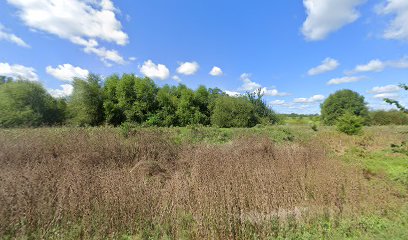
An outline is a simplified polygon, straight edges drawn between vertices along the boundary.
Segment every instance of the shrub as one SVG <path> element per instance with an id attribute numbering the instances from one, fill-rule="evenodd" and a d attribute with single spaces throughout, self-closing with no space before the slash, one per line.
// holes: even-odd
<path id="1" fill-rule="evenodd" d="M 378 111 L 370 112 L 369 117 L 370 115 L 370 124 L 373 125 L 408 125 L 408 115 L 402 112 L 394 110 L 390 111 Z"/>
<path id="2" fill-rule="evenodd" d="M 257 119 L 255 111 L 254 105 L 249 102 L 246 98 L 242 97 L 237 98 L 225 96 L 217 98 L 211 119 L 212 124 L 219 127 L 229 128 L 234 127 L 254 127 L 257 123 Z"/>
<path id="3" fill-rule="evenodd" d="M 346 134 L 351 135 L 356 135 L 361 133 L 362 131 L 363 126 L 364 122 L 364 118 L 355 115 L 351 113 L 347 113 L 338 119 L 337 126 L 337 130 Z"/>

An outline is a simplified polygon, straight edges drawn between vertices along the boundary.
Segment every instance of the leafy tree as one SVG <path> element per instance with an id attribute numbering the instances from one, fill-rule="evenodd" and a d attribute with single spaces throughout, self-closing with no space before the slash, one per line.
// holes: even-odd
<path id="1" fill-rule="evenodd" d="M 255 92 L 251 92 L 253 93 L 248 92 L 247 91 L 246 96 L 250 102 L 254 105 L 255 111 L 259 122 L 271 124 L 275 124 L 279 122 L 279 117 L 273 110 L 268 107 L 266 103 L 263 99 L 263 95 L 261 89 L 259 89 Z"/>
<path id="2" fill-rule="evenodd" d="M 111 125 L 117 126 L 123 123 L 126 119 L 126 118 L 122 109 L 119 105 L 118 103 L 119 103 L 117 94 L 117 90 L 120 79 L 118 75 L 112 75 L 105 80 L 105 82 L 103 90 L 104 98 L 104 102 L 103 104 L 105 117 L 108 124 L 113 124 Z"/>
<path id="3" fill-rule="evenodd" d="M 365 102 L 364 97 L 353 91 L 349 90 L 341 90 L 329 96 L 321 106 L 321 117 L 324 124 L 329 125 L 335 125 L 338 119 L 346 113 L 351 113 L 355 115 L 363 118 L 366 123 L 368 119 L 368 109 Z"/>
<path id="4" fill-rule="evenodd" d="M 14 82 L 9 82 L 0 85 L 0 127 L 37 127 L 43 125 L 51 125 L 61 123 L 64 119 L 64 104 L 63 100 L 54 100 L 51 95 L 47 93 L 43 86 L 37 83 L 26 81 L 19 81 Z"/>
<path id="5" fill-rule="evenodd" d="M 13 80 L 13 78 L 4 76 L 0 76 L 0 85 L 3 84 L 10 82 L 14 81 Z"/>
<path id="6" fill-rule="evenodd" d="M 338 119 L 336 126 L 338 131 L 345 133 L 349 135 L 355 135 L 360 134 L 363 128 L 364 123 L 365 119 L 350 112 L 348 112 L 344 114 Z"/>
<path id="7" fill-rule="evenodd" d="M 93 74 L 89 74 L 86 80 L 83 79 L 75 78 L 73 84 L 74 89 L 70 100 L 68 104 L 68 108 L 71 116 L 70 120 L 72 124 L 79 126 L 96 126 L 101 124 L 104 120 L 103 91 L 101 85 L 101 80 L 99 76 Z"/>
<path id="8" fill-rule="evenodd" d="M 170 87 L 169 85 L 165 85 L 157 92 L 158 109 L 155 115 L 151 117 L 148 121 L 149 125 L 165 126 L 169 127 L 170 126 L 177 126 L 177 118 L 175 114 L 178 106 L 178 97 L 176 93 L 178 88 L 174 87 Z"/>
<path id="9" fill-rule="evenodd" d="M 408 113 L 408 109 L 399 103 L 398 101 L 387 98 L 385 99 L 384 100 L 384 101 L 392 105 L 394 105 L 401 111 L 405 113 Z M 408 91 L 408 85 L 404 84 L 400 84 L 400 87 L 405 90 Z"/>
<path id="10" fill-rule="evenodd" d="M 219 127 L 231 128 L 232 127 L 254 127 L 257 123 L 256 114 L 254 105 L 244 97 L 240 97 L 236 98 L 227 96 L 224 96 L 217 98 L 211 119 L 212 124 Z"/>

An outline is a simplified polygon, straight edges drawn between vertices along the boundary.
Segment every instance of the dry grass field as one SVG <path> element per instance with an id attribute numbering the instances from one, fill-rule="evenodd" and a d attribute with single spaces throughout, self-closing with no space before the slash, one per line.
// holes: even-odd
<path id="1" fill-rule="evenodd" d="M 338 133 L 329 128 L 322 128 L 315 132 L 305 126 L 271 127 L 247 129 L 185 128 L 120 129 L 110 128 L 59 128 L 0 130 L 0 238 L 7 239 L 320 239 L 408 239 L 408 162 L 407 147 L 402 143 L 408 140 L 408 127 L 379 127 L 367 128 L 361 136 L 349 136 Z"/>

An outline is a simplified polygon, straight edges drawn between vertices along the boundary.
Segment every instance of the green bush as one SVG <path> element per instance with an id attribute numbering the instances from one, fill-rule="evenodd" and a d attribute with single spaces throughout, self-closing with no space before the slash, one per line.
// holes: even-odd
<path id="1" fill-rule="evenodd" d="M 347 113 L 338 119 L 337 124 L 337 130 L 346 134 L 351 135 L 356 135 L 361 133 L 363 128 L 364 122 L 364 118 L 355 115 L 351 113 Z"/>
<path id="2" fill-rule="evenodd" d="M 391 111 L 378 111 L 370 112 L 369 117 L 370 115 L 370 124 L 373 125 L 379 126 L 384 125 L 408 125 L 408 114 L 404 113 L 400 111 L 393 110 Z"/>
<path id="3" fill-rule="evenodd" d="M 238 127 L 254 127 L 257 123 L 257 119 L 254 105 L 249 102 L 247 98 L 243 97 L 236 98 L 227 96 L 217 98 L 211 119 L 212 124 L 216 126 L 225 128 Z"/>

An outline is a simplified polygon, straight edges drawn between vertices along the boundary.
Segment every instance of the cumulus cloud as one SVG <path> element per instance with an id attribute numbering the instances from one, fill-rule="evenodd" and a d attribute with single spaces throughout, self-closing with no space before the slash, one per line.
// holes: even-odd
<path id="1" fill-rule="evenodd" d="M 199 69 L 199 64 L 196 62 L 185 62 L 178 65 L 180 65 L 177 69 L 177 73 L 185 75 L 194 75 Z"/>
<path id="2" fill-rule="evenodd" d="M 299 103 L 306 104 L 317 103 L 322 102 L 325 98 L 325 96 L 321 95 L 315 95 L 309 98 L 296 98 L 294 99 L 294 103 Z"/>
<path id="3" fill-rule="evenodd" d="M 83 46 L 86 53 L 92 53 L 98 55 L 108 66 L 112 63 L 122 64 L 126 63 L 116 50 L 108 50 L 99 46 L 98 40 L 102 40 L 124 46 L 128 43 L 128 35 L 122 31 L 122 26 L 116 17 L 116 10 L 111 0 L 74 0 L 66 1 L 44 0 L 7 0 L 9 4 L 15 6 L 18 10 L 18 15 L 25 25 L 33 29 L 55 35 L 63 39 L 67 39 L 73 43 Z"/>
<path id="4" fill-rule="evenodd" d="M 275 101 L 271 101 L 269 104 L 269 105 L 274 106 L 282 106 L 286 105 L 286 104 L 285 100 L 273 100 Z"/>
<path id="5" fill-rule="evenodd" d="M 384 86 L 378 86 L 373 88 L 372 90 L 368 91 L 368 93 L 373 94 L 390 93 L 398 92 L 402 89 L 399 86 L 395 85 L 388 85 Z"/>
<path id="6" fill-rule="evenodd" d="M 355 21 L 359 18 L 360 14 L 356 9 L 358 5 L 362 4 L 366 0 L 303 0 L 304 7 L 306 8 L 307 18 L 303 24 L 302 32 L 307 39 L 312 41 L 325 39 L 329 34 L 338 30 L 344 26 L 351 23 Z"/>
<path id="7" fill-rule="evenodd" d="M 261 94 L 263 94 L 265 96 L 269 96 L 273 97 L 278 96 L 287 96 L 290 94 L 288 93 L 280 92 L 276 89 L 275 88 L 271 89 L 269 89 L 265 87 L 264 86 L 261 90 Z"/>
<path id="8" fill-rule="evenodd" d="M 15 44 L 19 46 L 29 48 L 30 46 L 23 40 L 19 37 L 14 34 L 11 33 L 7 31 L 6 30 L 2 24 L 0 22 L 0 40 L 4 40 Z"/>
<path id="9" fill-rule="evenodd" d="M 80 78 L 84 79 L 85 78 L 89 75 L 89 71 L 85 69 L 83 69 L 79 67 L 75 67 L 70 64 L 65 64 L 61 65 L 59 65 L 55 68 L 54 69 L 51 65 L 46 67 L 46 72 L 56 78 L 62 81 L 71 82 L 72 82 L 74 78 Z"/>
<path id="10" fill-rule="evenodd" d="M 73 91 L 73 86 L 70 84 L 63 84 L 65 85 L 60 85 L 60 89 L 47 89 L 48 91 L 53 97 L 58 98 L 62 98 L 67 97 L 71 95 Z"/>
<path id="11" fill-rule="evenodd" d="M 147 60 L 149 61 L 145 61 L 143 65 L 139 67 L 141 73 L 150 78 L 155 79 L 165 80 L 169 78 L 170 72 L 169 70 L 165 65 L 161 64 L 156 64 L 151 60 Z"/>
<path id="12" fill-rule="evenodd" d="M 335 85 L 347 83 L 362 81 L 362 80 L 366 79 L 366 77 L 360 76 L 346 76 L 348 77 L 336 78 L 332 79 L 326 84 L 331 85 Z"/>
<path id="13" fill-rule="evenodd" d="M 385 70 L 387 68 L 397 68 L 401 69 L 408 68 L 408 57 L 404 57 L 398 60 L 382 61 L 378 59 L 370 60 L 367 64 L 357 65 L 353 71 L 347 72 L 345 73 L 349 74 L 365 72 L 381 72 Z"/>
<path id="14" fill-rule="evenodd" d="M 181 78 L 179 76 L 175 75 L 172 77 L 173 80 L 179 83 L 182 82 Z"/>
<path id="15" fill-rule="evenodd" d="M 251 78 L 251 74 L 247 73 L 242 73 L 244 74 L 241 74 L 240 78 L 243 83 L 243 84 L 240 89 L 242 91 L 249 91 L 251 92 L 256 90 L 262 87 L 261 85 L 257 83 L 252 81 Z"/>
<path id="16" fill-rule="evenodd" d="M 395 99 L 399 98 L 399 94 L 393 93 L 382 93 L 374 95 L 374 98 L 378 99 L 382 99 L 387 98 Z"/>
<path id="17" fill-rule="evenodd" d="M 214 66 L 210 72 L 209 74 L 212 76 L 222 76 L 223 74 L 223 72 L 221 68 Z"/>
<path id="18" fill-rule="evenodd" d="M 0 63 L 0 75 L 17 79 L 22 79 L 30 81 L 39 81 L 39 79 L 35 69 L 31 67 L 27 67 L 22 65 L 14 64 L 16 65 L 11 65 L 8 63 Z"/>
<path id="19" fill-rule="evenodd" d="M 322 64 L 309 70 L 308 73 L 309 76 L 319 75 L 320 74 L 335 70 L 336 69 L 337 69 L 340 64 L 339 63 L 337 60 L 331 58 L 327 58 L 322 61 Z"/>
<path id="20" fill-rule="evenodd" d="M 233 97 L 237 97 L 241 96 L 241 93 L 233 91 L 224 91 L 227 95 Z"/>
<path id="21" fill-rule="evenodd" d="M 386 4 L 378 8 L 378 13 L 385 15 L 393 15 L 394 17 L 389 24 L 388 28 L 385 31 L 383 35 L 385 39 L 404 40 L 408 40 L 408 1 L 404 0 L 387 0 Z"/>

